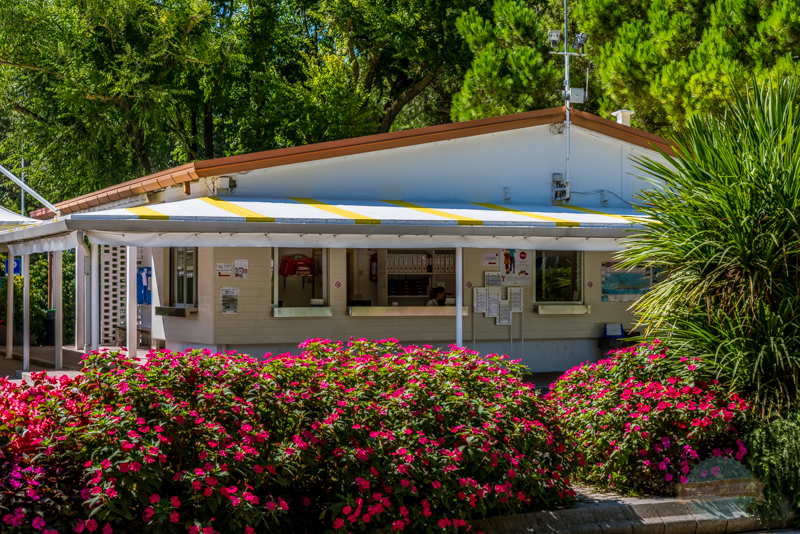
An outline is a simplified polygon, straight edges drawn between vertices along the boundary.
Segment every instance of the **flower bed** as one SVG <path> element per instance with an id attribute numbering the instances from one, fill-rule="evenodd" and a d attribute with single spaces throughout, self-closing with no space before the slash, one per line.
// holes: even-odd
<path id="1" fill-rule="evenodd" d="M 668 494 L 674 491 L 676 483 L 687 482 L 692 467 L 707 456 L 731 457 L 741 461 L 747 452 L 733 425 L 747 408 L 746 403 L 735 395 L 728 396 L 717 383 L 696 382 L 694 377 L 700 362 L 683 358 L 677 362 L 668 361 L 667 349 L 657 342 L 611 352 L 609 358 L 594 364 L 586 364 L 569 370 L 553 385 L 549 397 L 554 402 L 565 431 L 570 434 L 583 453 L 579 478 L 588 483 L 600 486 L 612 486 L 619 491 L 640 491 Z"/>
<path id="2" fill-rule="evenodd" d="M 366 530 L 377 528 L 418 532 L 461 529 L 468 519 L 563 504 L 571 498 L 570 469 L 573 458 L 553 414 L 520 379 L 523 367 L 497 356 L 483 358 L 465 350 L 435 351 L 428 348 L 402 347 L 393 341 L 337 343 L 310 339 L 299 356 L 281 355 L 260 362 L 238 354 L 152 352 L 141 367 L 112 352 L 86 356 L 84 375 L 71 382 L 38 376 L 32 386 L 17 387 L 0 380 L 0 435 L 7 440 L 2 482 L 5 490 L 0 501 L 2 520 L 15 531 L 100 532 L 250 533 L 280 526 L 283 531 Z"/>

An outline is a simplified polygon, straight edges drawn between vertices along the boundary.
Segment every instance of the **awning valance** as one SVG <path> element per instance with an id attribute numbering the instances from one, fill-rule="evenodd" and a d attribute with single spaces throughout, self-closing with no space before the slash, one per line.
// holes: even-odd
<path id="1" fill-rule="evenodd" d="M 145 220 L 242 222 L 323 225 L 382 225 L 551 227 L 612 228 L 629 228 L 643 219 L 632 210 L 608 209 L 599 210 L 572 206 L 533 206 L 486 203 L 469 203 L 411 202 L 395 200 L 368 201 L 360 200 L 320 200 L 309 198 L 270 199 L 202 197 L 174 202 L 69 215 L 74 220 Z"/>

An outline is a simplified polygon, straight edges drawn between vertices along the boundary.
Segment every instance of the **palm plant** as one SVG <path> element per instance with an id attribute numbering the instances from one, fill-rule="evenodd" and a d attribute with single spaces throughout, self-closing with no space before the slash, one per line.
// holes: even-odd
<path id="1" fill-rule="evenodd" d="M 634 305 L 649 333 L 666 336 L 672 349 L 683 356 L 699 357 L 708 378 L 715 378 L 750 401 L 763 417 L 771 417 L 799 407 L 798 384 L 800 377 L 800 125 L 799 85 L 796 81 L 766 82 L 734 97 L 722 117 L 696 116 L 672 137 L 675 155 L 661 153 L 667 164 L 649 159 L 637 159 L 638 167 L 655 186 L 642 194 L 640 210 L 651 218 L 620 255 L 624 266 L 644 265 L 665 267 L 670 275 Z"/>

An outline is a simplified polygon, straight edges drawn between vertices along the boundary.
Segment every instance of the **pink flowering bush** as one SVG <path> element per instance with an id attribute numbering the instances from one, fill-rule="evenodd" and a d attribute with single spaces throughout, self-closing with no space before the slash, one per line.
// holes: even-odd
<path id="1" fill-rule="evenodd" d="M 685 483 L 693 466 L 707 457 L 730 457 L 742 461 L 747 451 L 734 426 L 748 408 L 745 402 L 735 394 L 728 396 L 716 382 L 708 383 L 694 380 L 700 360 L 670 361 L 666 347 L 657 341 L 612 352 L 609 358 L 594 364 L 585 364 L 567 371 L 552 387 L 548 397 L 554 403 L 563 427 L 581 450 L 579 479 L 587 483 L 627 491 L 671 494 L 676 483 Z"/>
<path id="2" fill-rule="evenodd" d="M 20 433 L 7 424 L 0 431 L 9 441 L 4 460 L 23 475 L 3 471 L 3 485 L 14 480 L 42 495 L 57 485 L 63 502 L 58 510 L 35 506 L 20 492 L 2 497 L 0 519 L 14 532 L 42 532 L 54 527 L 59 532 L 162 532 L 199 534 L 264 532 L 270 529 L 301 532 L 390 530 L 413 532 L 466 530 L 469 519 L 565 504 L 575 493 L 569 488 L 574 455 L 552 411 L 521 378 L 523 367 L 498 356 L 482 357 L 459 348 L 446 351 L 401 346 L 394 341 L 337 343 L 310 339 L 300 355 L 269 356 L 263 362 L 236 353 L 212 354 L 208 351 L 152 352 L 141 366 L 114 352 L 87 355 L 83 376 L 71 382 L 39 377 L 33 386 L 16 387 L 4 382 L 4 419 L 32 430 Z M 46 480 L 54 468 L 63 471 L 57 484 Z M 30 409 L 31 391 L 33 395 L 46 410 Z"/>

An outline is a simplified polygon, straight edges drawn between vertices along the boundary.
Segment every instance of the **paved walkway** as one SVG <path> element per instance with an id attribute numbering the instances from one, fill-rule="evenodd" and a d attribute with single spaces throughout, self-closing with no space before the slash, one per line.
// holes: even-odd
<path id="1" fill-rule="evenodd" d="M 557 534 L 718 534 L 767 532 L 770 527 L 780 529 L 792 524 L 794 516 L 790 515 L 769 525 L 760 524 L 756 518 L 745 513 L 738 505 L 735 499 L 725 499 L 709 501 L 681 501 L 675 498 L 659 497 L 626 497 L 613 493 L 599 492 L 591 488 L 575 486 L 578 494 L 576 504 L 568 508 L 546 511 L 533 511 L 529 513 L 473 521 L 472 525 L 486 534 L 525 534 L 542 532 Z M 798 530 L 778 530 L 785 534 L 800 534 Z"/>

